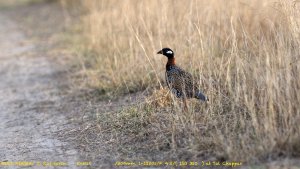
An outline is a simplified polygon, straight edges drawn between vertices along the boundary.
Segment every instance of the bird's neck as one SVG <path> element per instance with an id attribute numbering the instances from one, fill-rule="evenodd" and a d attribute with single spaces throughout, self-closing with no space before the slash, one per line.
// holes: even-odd
<path id="1" fill-rule="evenodd" d="M 171 66 L 175 65 L 175 58 L 174 57 L 170 57 L 169 59 L 168 57 L 168 61 L 166 65 L 166 69 L 169 70 Z"/>
<path id="2" fill-rule="evenodd" d="M 168 60 L 167 65 L 171 65 L 169 66 L 174 65 L 175 65 L 175 57 L 172 57 L 168 58 Z"/>

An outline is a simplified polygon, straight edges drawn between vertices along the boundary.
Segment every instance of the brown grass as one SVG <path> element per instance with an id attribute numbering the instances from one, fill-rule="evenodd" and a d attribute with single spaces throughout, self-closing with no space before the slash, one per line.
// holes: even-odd
<path id="1" fill-rule="evenodd" d="M 148 89 L 153 92 L 146 98 L 144 103 L 129 107 L 118 112 L 97 112 L 97 118 L 103 135 L 110 135 L 112 141 L 108 143 L 123 148 L 118 152 L 124 156 L 136 152 L 132 159 L 137 158 L 138 154 L 148 155 L 150 159 L 159 159 L 149 154 L 156 152 L 161 154 L 160 159 L 175 158 L 180 159 L 192 159 L 205 158 L 202 154 L 209 154 L 225 160 L 237 160 L 245 162 L 254 162 L 283 155 L 288 157 L 300 155 L 300 131 L 299 122 L 300 118 L 299 107 L 300 102 L 299 27 L 299 4 L 294 1 L 248 0 L 233 0 L 229 1 L 209 0 L 174 1 L 168 0 L 163 1 L 155 0 L 150 1 L 130 0 L 119 1 L 115 0 L 106 1 L 102 0 L 97 1 L 87 0 L 82 2 L 83 10 L 82 25 L 84 36 L 81 47 L 78 53 L 86 84 L 90 87 L 100 89 L 103 93 L 117 95 Z M 166 58 L 155 53 L 163 47 L 169 47 L 175 50 L 177 62 L 180 66 L 195 75 L 199 80 L 201 87 L 210 98 L 210 103 L 206 104 L 195 101 L 189 103 L 191 108 L 188 113 L 181 112 L 181 102 L 171 97 L 165 88 L 164 73 Z"/>

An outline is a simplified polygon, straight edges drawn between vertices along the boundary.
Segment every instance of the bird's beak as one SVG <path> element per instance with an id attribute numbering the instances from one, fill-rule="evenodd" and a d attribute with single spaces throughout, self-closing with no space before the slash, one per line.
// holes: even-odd
<path id="1" fill-rule="evenodd" d="M 162 54 L 162 50 L 161 50 L 156 53 L 158 54 Z"/>

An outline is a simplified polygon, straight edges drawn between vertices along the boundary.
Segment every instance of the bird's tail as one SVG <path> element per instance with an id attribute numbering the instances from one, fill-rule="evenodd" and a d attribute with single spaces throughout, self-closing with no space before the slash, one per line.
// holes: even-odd
<path id="1" fill-rule="evenodd" d="M 201 91 L 197 91 L 199 92 L 196 92 L 196 98 L 201 100 L 204 101 L 209 101 L 208 97 L 204 95 Z"/>

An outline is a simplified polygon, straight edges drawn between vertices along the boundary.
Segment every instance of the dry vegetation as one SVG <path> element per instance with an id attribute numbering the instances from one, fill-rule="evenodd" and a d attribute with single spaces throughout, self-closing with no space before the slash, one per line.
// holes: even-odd
<path id="1" fill-rule="evenodd" d="M 76 44 L 84 82 L 88 87 L 98 89 L 102 95 L 117 97 L 124 94 L 147 90 L 149 94 L 142 103 L 136 104 L 119 111 L 96 111 L 99 137 L 118 152 L 119 159 L 127 159 L 136 160 L 144 158 L 149 160 L 170 159 L 207 159 L 213 156 L 220 160 L 235 160 L 252 163 L 281 156 L 288 157 L 300 157 L 300 117 L 299 106 L 300 102 L 299 21 L 299 5 L 296 1 L 248 0 L 232 0 L 228 1 L 212 0 L 170 1 L 111 0 L 107 1 L 103 0 L 96 1 L 86 0 L 81 3 L 83 36 L 79 44 Z M 211 100 L 209 104 L 201 103 L 194 100 L 189 103 L 191 109 L 186 113 L 181 111 L 180 102 L 170 96 L 164 82 L 164 71 L 166 58 L 155 53 L 163 47 L 169 47 L 175 50 L 175 56 L 179 65 L 198 77 L 201 88 L 207 93 Z M 62 5 L 68 5 L 68 1 L 62 1 Z"/>

